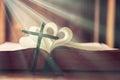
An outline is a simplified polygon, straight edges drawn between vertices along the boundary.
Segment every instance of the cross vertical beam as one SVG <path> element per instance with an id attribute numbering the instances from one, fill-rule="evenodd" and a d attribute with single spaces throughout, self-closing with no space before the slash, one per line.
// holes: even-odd
<path id="1" fill-rule="evenodd" d="M 35 71 L 37 64 L 38 57 L 40 45 L 41 44 L 42 36 L 41 36 L 43 33 L 44 28 L 45 24 L 46 23 L 42 23 L 41 30 L 40 31 L 40 35 L 39 33 L 38 38 L 36 48 L 34 55 L 34 59 L 33 57 L 34 62 L 32 67 L 32 71 Z"/>

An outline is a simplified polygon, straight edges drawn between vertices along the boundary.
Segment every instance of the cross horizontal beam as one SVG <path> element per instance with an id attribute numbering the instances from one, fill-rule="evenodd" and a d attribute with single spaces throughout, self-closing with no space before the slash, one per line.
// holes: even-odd
<path id="1" fill-rule="evenodd" d="M 30 31 L 24 30 L 21 31 L 27 34 L 36 35 L 34 36 L 38 36 L 42 37 L 40 36 L 53 39 L 57 40 L 59 38 L 56 36 L 54 36 L 46 34 L 42 34 Z"/>

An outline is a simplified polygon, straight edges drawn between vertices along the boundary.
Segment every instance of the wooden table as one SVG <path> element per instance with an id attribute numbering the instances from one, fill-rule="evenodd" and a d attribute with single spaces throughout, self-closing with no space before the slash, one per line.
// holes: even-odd
<path id="1" fill-rule="evenodd" d="M 26 73 L 0 73 L 0 80 L 120 80 L 120 73 L 64 73 L 64 76 L 57 76 L 52 73 L 36 73 L 32 74 Z"/>

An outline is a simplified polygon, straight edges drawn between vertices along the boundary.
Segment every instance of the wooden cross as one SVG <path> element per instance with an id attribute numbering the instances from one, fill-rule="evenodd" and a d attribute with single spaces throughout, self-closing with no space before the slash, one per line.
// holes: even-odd
<path id="1" fill-rule="evenodd" d="M 54 39 L 58 39 L 58 37 L 57 36 L 53 36 L 48 34 L 43 34 L 44 26 L 45 28 L 45 23 L 43 22 L 41 26 L 40 33 L 28 31 L 26 30 L 22 30 L 23 33 L 24 31 L 24 33 L 33 35 L 38 36 L 38 38 L 35 52 L 34 57 L 34 62 L 32 68 L 33 71 L 35 71 L 37 63 L 39 51 L 40 49 L 39 50 L 41 43 L 41 41 L 43 37 Z"/>

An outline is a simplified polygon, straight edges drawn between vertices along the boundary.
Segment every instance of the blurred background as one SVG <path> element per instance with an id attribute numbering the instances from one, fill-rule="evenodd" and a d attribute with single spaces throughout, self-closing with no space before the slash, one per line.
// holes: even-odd
<path id="1" fill-rule="evenodd" d="M 63 27 L 66 26 L 72 29 L 72 30 L 74 34 L 73 41 L 81 42 L 82 43 L 91 42 L 95 42 L 104 43 L 111 47 L 120 48 L 120 36 L 119 38 L 120 32 L 120 0 L 0 0 L 0 43 L 6 42 L 7 41 L 14 42 L 18 42 L 20 37 L 24 35 L 23 34 L 21 31 L 23 29 L 27 29 L 32 26 L 37 26 L 39 27 L 42 22 L 46 22 L 46 23 L 51 21 L 56 23 L 59 27 Z"/>

